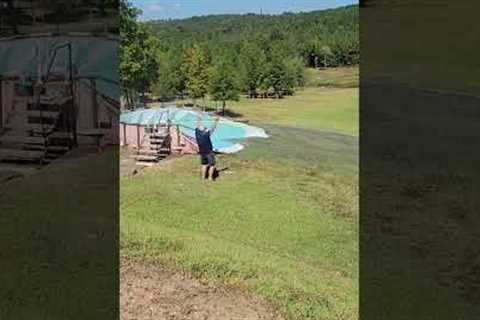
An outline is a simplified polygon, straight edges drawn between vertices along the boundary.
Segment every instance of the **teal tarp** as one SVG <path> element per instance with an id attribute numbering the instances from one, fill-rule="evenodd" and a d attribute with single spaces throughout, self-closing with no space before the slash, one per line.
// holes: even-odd
<path id="1" fill-rule="evenodd" d="M 168 108 L 163 108 L 143 109 L 121 114 L 120 118 L 120 122 L 126 124 L 136 124 L 146 126 L 152 126 L 156 124 L 165 124 L 178 125 L 182 133 L 191 138 L 195 139 L 195 131 L 197 119 L 200 115 L 204 126 L 208 127 L 212 126 L 214 122 L 214 118 L 209 114 L 190 109 L 170 107 Z M 245 139 L 252 138 L 269 138 L 264 130 L 260 128 L 229 120 L 221 117 L 217 128 L 212 136 L 212 143 L 215 150 L 224 153 L 234 153 L 243 149 L 242 143 Z"/>

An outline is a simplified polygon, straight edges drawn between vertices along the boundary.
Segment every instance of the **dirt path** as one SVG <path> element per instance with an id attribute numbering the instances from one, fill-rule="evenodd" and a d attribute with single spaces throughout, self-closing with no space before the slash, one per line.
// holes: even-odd
<path id="1" fill-rule="evenodd" d="M 257 298 L 252 297 L 237 289 L 217 288 L 204 284 L 199 281 L 165 269 L 161 267 L 130 262 L 122 262 L 120 282 L 120 320 L 230 320 L 279 320 L 284 319 L 264 302 Z"/>

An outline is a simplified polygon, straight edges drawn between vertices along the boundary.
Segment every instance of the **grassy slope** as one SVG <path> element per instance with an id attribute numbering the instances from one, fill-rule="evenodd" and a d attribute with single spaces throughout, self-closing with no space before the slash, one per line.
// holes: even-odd
<path id="1" fill-rule="evenodd" d="M 112 304 L 117 291 L 117 281 L 112 271 L 118 268 L 116 253 L 117 245 L 116 210 L 112 205 L 118 197 L 118 186 L 116 168 L 117 152 L 108 151 L 98 156 L 81 158 L 46 168 L 27 178 L 14 180 L 7 184 L 0 184 L 0 249 L 2 260 L 0 267 L 1 298 L 0 303 L 0 319 L 106 319 L 114 317 L 116 311 Z"/>
<path id="2" fill-rule="evenodd" d="M 356 123 L 358 98 L 355 89 L 331 89 L 307 88 L 293 97 L 282 100 L 242 101 L 232 106 L 233 111 L 241 113 L 257 124 L 264 126 L 272 136 L 269 140 L 253 141 L 250 146 L 239 154 L 219 157 L 220 167 L 229 167 L 216 184 L 204 184 L 199 180 L 197 157 L 185 157 L 164 166 L 147 170 L 139 175 L 121 180 L 121 231 L 122 253 L 126 255 L 141 255 L 175 264 L 202 278 L 212 279 L 248 288 L 268 298 L 292 319 L 354 319 L 358 315 L 357 258 L 358 193 L 357 189 L 358 141 L 354 136 L 325 132 L 325 130 L 354 133 L 358 130 Z"/>
<path id="3" fill-rule="evenodd" d="M 362 72 L 364 77 L 393 77 L 395 81 L 402 81 L 416 86 L 477 94 L 480 94 L 480 66 L 477 56 L 479 49 L 479 43 L 473 35 L 478 34 L 479 28 L 477 11 L 473 9 L 478 3 L 471 0 L 453 5 L 447 0 L 437 1 L 415 1 L 408 4 L 386 7 L 373 7 L 362 10 L 363 26 L 368 35 L 361 38 L 362 64 Z"/>

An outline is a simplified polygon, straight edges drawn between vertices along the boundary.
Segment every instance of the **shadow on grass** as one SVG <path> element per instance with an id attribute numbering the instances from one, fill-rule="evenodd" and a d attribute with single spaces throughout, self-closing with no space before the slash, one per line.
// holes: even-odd
<path id="1" fill-rule="evenodd" d="M 243 114 L 236 112 L 230 109 L 226 108 L 224 112 L 223 112 L 221 108 L 210 107 L 206 107 L 205 110 L 205 111 L 209 112 L 213 112 L 219 115 L 219 116 L 223 116 L 231 118 L 240 118 L 244 116 Z"/>

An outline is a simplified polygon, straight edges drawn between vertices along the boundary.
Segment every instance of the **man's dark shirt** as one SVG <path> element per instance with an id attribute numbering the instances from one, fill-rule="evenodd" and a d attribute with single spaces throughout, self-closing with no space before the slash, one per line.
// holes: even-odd
<path id="1" fill-rule="evenodd" d="M 197 144 L 198 144 L 200 154 L 208 154 L 212 152 L 213 152 L 213 148 L 212 143 L 210 137 L 211 132 L 207 129 L 201 130 L 198 128 L 196 128 L 195 132 Z"/>

